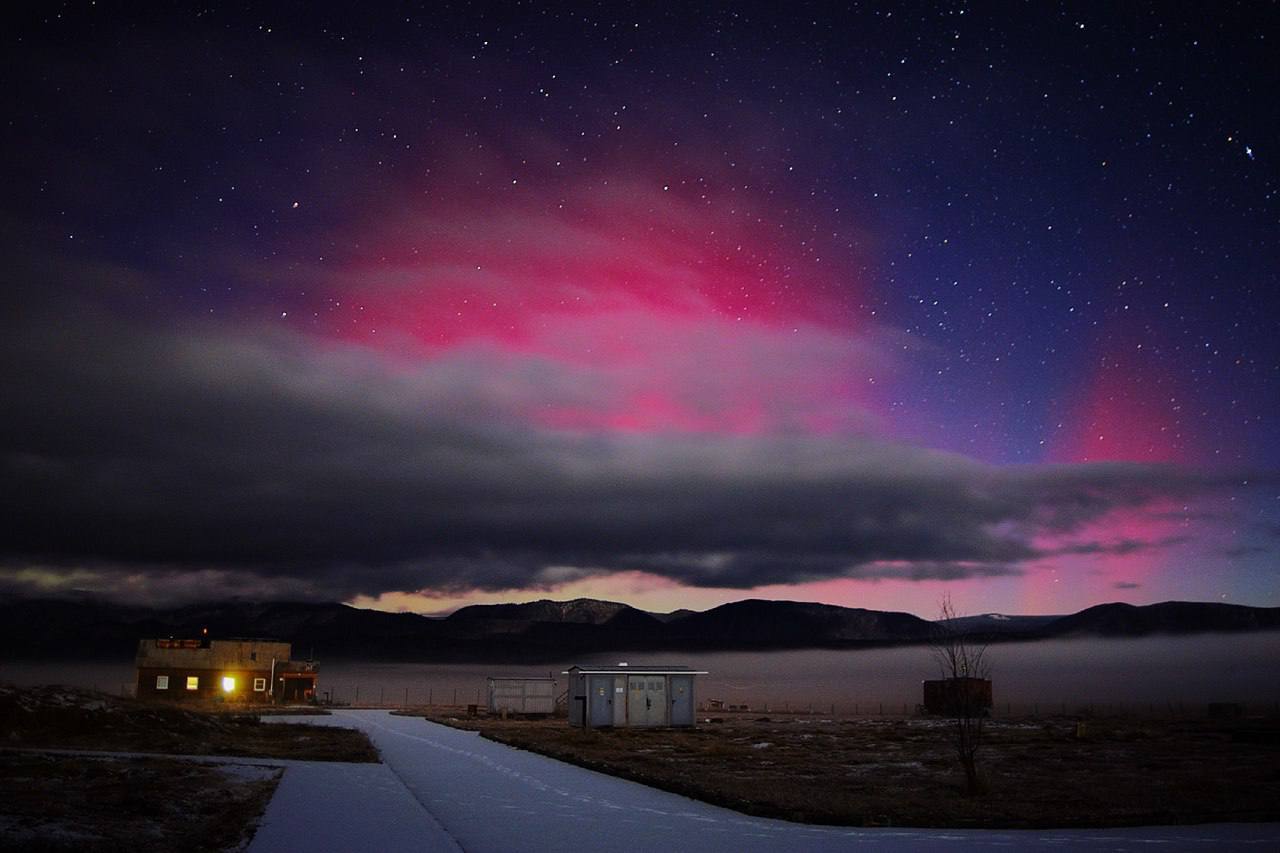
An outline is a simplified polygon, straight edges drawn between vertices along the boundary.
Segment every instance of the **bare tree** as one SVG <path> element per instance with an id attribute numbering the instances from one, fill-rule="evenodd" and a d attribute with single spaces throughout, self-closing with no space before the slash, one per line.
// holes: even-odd
<path id="1" fill-rule="evenodd" d="M 950 737 L 965 775 L 966 793 L 972 795 L 980 793 L 983 787 L 978 770 L 978 759 L 991 700 L 989 687 L 990 667 L 986 657 L 987 645 L 971 642 L 957 624 L 957 615 L 949 595 L 944 595 L 940 603 L 940 612 L 930 650 L 941 672 L 945 712 L 951 721 Z"/>

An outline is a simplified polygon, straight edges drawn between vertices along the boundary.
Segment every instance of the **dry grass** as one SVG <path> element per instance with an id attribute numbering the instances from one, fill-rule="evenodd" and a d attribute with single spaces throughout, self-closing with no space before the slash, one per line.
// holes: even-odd
<path id="1" fill-rule="evenodd" d="M 1077 737 L 1077 719 L 993 720 L 980 762 L 987 791 L 976 798 L 963 795 L 964 779 L 941 721 L 922 719 L 886 720 L 776 717 L 732 719 L 691 729 L 581 731 L 559 720 L 440 719 L 508 744 L 752 814 L 805 822 L 850 825 L 979 827 L 1082 827 L 1280 819 L 1280 720 L 1243 721 L 1091 719 L 1084 737 Z"/>
<path id="2" fill-rule="evenodd" d="M 246 847 L 280 777 L 278 768 L 239 768 L 236 773 L 219 766 L 155 758 L 117 759 L 31 753 L 0 753 L 0 845 L 7 849 L 34 851 L 61 851 L 163 853 L 167 851 L 219 851 Z"/>
<path id="3" fill-rule="evenodd" d="M 307 760 L 378 762 L 378 753 L 363 733 L 352 729 L 286 724 L 261 724 L 255 715 L 199 711 L 62 687 L 15 688 L 0 685 L 0 747 L 80 749 L 85 750 L 147 752 L 180 755 L 226 755 Z"/>

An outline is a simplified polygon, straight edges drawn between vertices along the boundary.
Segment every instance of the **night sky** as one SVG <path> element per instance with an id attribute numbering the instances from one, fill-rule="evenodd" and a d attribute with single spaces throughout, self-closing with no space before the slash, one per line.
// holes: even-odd
<path id="1" fill-rule="evenodd" d="M 468 602 L 593 595 L 664 611 L 758 596 L 935 614 L 944 591 L 962 612 L 1063 613 L 1106 601 L 1208 600 L 1280 606 L 1280 121 L 1280 6 L 1274 3 L 827 5 L 503 4 L 327 8 L 322 2 L 139 11 L 137 3 L 46 3 L 4 21 L 2 233 L 5 257 L 0 328 L 0 592 L 163 604 L 232 597 L 330 600 L 435 613 Z"/>

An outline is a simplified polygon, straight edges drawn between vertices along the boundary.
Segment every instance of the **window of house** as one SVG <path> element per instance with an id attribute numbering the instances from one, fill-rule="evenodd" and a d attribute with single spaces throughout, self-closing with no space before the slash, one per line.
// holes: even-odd
<path id="1" fill-rule="evenodd" d="M 253 690 L 256 692 L 265 692 L 266 688 L 266 678 L 255 678 L 253 682 Z"/>
<path id="2" fill-rule="evenodd" d="M 167 690 L 169 686 L 169 676 L 165 675 L 156 676 L 155 690 Z"/>
<path id="3" fill-rule="evenodd" d="M 186 680 L 186 689 L 189 691 L 195 691 L 199 689 L 199 676 L 188 676 Z"/>
<path id="4" fill-rule="evenodd" d="M 257 659 L 257 652 L 255 651 L 251 651 L 250 654 L 250 660 L 252 661 L 256 661 Z"/>

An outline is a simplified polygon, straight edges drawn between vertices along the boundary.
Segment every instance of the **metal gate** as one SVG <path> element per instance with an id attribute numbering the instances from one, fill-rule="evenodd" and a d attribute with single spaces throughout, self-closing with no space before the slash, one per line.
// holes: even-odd
<path id="1" fill-rule="evenodd" d="M 631 726 L 659 726 L 668 724 L 666 680 L 664 675 L 628 676 L 628 721 Z"/>

